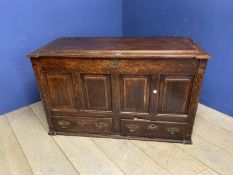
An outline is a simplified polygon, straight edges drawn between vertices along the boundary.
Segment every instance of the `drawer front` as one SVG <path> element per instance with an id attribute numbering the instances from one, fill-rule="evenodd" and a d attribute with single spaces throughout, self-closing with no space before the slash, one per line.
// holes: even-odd
<path id="1" fill-rule="evenodd" d="M 53 118 L 53 120 L 54 126 L 57 131 L 70 132 L 89 133 L 97 133 L 95 134 L 101 133 L 99 134 L 104 133 L 109 134 L 111 133 L 112 123 L 112 119 L 93 118 L 89 118 L 85 117 L 86 118 L 79 117 L 81 118 L 63 117 L 55 117 L 57 118 Z"/>
<path id="2" fill-rule="evenodd" d="M 121 119 L 121 131 L 122 135 L 129 136 L 137 136 L 148 137 L 165 138 L 169 139 L 171 138 L 176 139 L 180 139 L 184 138 L 185 126 L 185 124 L 178 123 L 160 122 L 147 121 L 143 120 L 143 121 Z"/>

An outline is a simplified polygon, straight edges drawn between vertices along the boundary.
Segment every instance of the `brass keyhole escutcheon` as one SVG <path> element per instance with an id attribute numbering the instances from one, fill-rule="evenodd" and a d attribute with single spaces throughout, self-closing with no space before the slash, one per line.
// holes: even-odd
<path id="1" fill-rule="evenodd" d="M 119 67 L 121 65 L 121 61 L 119 60 L 111 60 L 109 63 L 110 67 L 115 68 Z"/>
<path id="2" fill-rule="evenodd" d="M 149 124 L 147 128 L 149 130 L 157 130 L 158 129 L 158 125 L 154 124 Z"/>

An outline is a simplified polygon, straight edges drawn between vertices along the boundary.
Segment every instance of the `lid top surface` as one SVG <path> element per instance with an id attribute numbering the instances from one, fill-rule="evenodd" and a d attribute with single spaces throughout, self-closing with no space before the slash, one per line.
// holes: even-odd
<path id="1" fill-rule="evenodd" d="M 58 38 L 37 50 L 33 52 L 28 55 L 30 57 L 53 56 L 80 56 L 84 57 L 89 55 L 90 56 L 97 56 L 102 53 L 111 56 L 121 55 L 138 56 L 143 56 L 139 54 L 144 54 L 152 56 L 168 56 L 173 54 L 177 56 L 186 56 L 184 55 L 190 56 L 197 57 L 199 56 L 208 59 L 209 55 L 205 52 L 196 44 L 190 39 L 181 37 L 158 37 L 124 38 L 98 38 L 76 37 L 68 37 L 64 38 Z"/>

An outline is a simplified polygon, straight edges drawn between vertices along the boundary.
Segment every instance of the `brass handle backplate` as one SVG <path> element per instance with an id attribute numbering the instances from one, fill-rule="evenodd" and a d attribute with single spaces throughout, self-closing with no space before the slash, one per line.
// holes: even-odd
<path id="1" fill-rule="evenodd" d="M 171 134 L 173 135 L 180 131 L 181 130 L 177 127 L 171 127 L 167 128 L 167 131 Z"/>
<path id="2" fill-rule="evenodd" d="M 132 123 L 125 126 L 130 130 L 128 131 L 133 132 L 139 128 L 139 126 L 135 124 Z"/>
<path id="3" fill-rule="evenodd" d="M 62 121 L 58 121 L 58 125 L 62 128 L 64 129 L 69 127 L 70 126 L 70 122 L 68 121 L 60 120 Z"/>
<path id="4" fill-rule="evenodd" d="M 86 121 L 82 120 L 81 120 L 77 122 L 77 125 L 81 127 L 83 127 L 87 124 Z"/>
<path id="5" fill-rule="evenodd" d="M 96 128 L 101 129 L 106 128 L 107 127 L 107 123 L 100 122 L 95 124 Z"/>
<path id="6" fill-rule="evenodd" d="M 111 60 L 109 63 L 110 67 L 115 68 L 119 67 L 121 65 L 121 61 L 119 60 Z"/>
<path id="7" fill-rule="evenodd" d="M 149 124 L 147 128 L 149 130 L 157 130 L 158 129 L 158 125 L 156 124 Z"/>

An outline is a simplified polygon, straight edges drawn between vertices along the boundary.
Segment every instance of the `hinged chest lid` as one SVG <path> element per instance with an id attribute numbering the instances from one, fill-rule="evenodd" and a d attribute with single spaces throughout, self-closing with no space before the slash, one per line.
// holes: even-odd
<path id="1" fill-rule="evenodd" d="M 155 37 L 133 38 L 97 38 L 75 37 L 67 37 L 65 38 L 59 38 L 53 41 L 41 48 L 29 54 L 28 57 L 34 58 L 41 57 L 64 57 L 99 58 L 138 58 L 187 58 L 208 59 L 211 57 L 196 44 L 190 39 L 181 37 Z"/>

